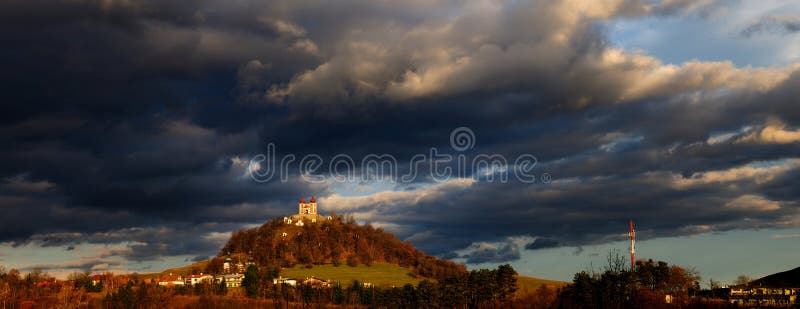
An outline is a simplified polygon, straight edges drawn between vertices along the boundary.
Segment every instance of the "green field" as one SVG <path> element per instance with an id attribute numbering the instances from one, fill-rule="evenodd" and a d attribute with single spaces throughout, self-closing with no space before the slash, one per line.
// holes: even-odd
<path id="1" fill-rule="evenodd" d="M 315 265 L 311 268 L 300 265 L 290 268 L 283 268 L 280 273 L 282 277 L 301 279 L 312 277 L 340 282 L 343 286 L 349 286 L 355 279 L 362 283 L 368 282 L 378 286 L 387 287 L 395 286 L 400 287 L 408 283 L 415 285 L 424 278 L 415 278 L 410 275 L 411 270 L 397 265 L 382 263 L 376 263 L 371 266 L 360 265 L 355 267 L 351 267 L 346 265 L 334 266 L 330 264 L 320 265 Z M 544 284 L 557 288 L 564 286 L 567 282 L 543 279 L 518 275 L 518 285 L 521 291 L 532 291 Z M 160 273 L 142 274 L 146 278 L 156 278 L 169 273 L 185 275 L 191 274 L 193 270 L 203 271 L 208 261 L 202 261 L 183 267 L 168 269 Z"/>
<path id="2" fill-rule="evenodd" d="M 366 282 L 385 287 L 397 286 L 399 287 L 409 283 L 416 285 L 421 279 L 414 278 L 410 275 L 411 269 L 395 265 L 382 263 L 376 263 L 370 266 L 361 265 L 354 267 L 345 265 L 335 266 L 330 264 L 320 265 L 314 265 L 313 268 L 308 269 L 303 266 L 297 266 L 290 268 L 285 268 L 281 270 L 281 276 L 289 278 L 302 279 L 313 276 L 320 279 L 337 281 L 343 285 L 348 287 L 355 279 L 362 283 Z"/>

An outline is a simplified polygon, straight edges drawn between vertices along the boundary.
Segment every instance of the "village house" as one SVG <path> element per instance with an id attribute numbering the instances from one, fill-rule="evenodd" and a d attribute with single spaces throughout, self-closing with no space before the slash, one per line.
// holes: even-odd
<path id="1" fill-rule="evenodd" d="M 729 299 L 731 303 L 746 307 L 787 307 L 799 305 L 798 298 L 798 294 L 800 294 L 800 288 L 784 288 L 762 287 L 754 287 L 743 285 L 741 286 L 735 286 L 730 288 L 730 294 Z"/>
<path id="2" fill-rule="evenodd" d="M 184 281 L 181 275 L 169 273 L 171 274 L 163 276 L 158 280 L 158 285 L 163 286 L 181 286 L 185 285 Z"/>
<path id="3" fill-rule="evenodd" d="M 305 279 L 302 283 L 304 285 L 310 285 L 311 287 L 318 288 L 324 288 L 329 287 L 331 286 L 331 282 L 317 278 L 312 276 Z"/>
<path id="4" fill-rule="evenodd" d="M 273 279 L 273 284 L 277 285 L 280 284 L 284 284 L 288 285 L 293 286 L 293 287 L 297 285 L 297 279 L 280 277 L 278 278 Z"/>
<path id="5" fill-rule="evenodd" d="M 42 288 L 55 287 L 59 286 L 59 284 L 55 279 L 52 281 L 43 281 L 36 283 L 36 287 L 38 288 Z"/>
<path id="6" fill-rule="evenodd" d="M 101 285 L 104 278 L 104 276 L 102 275 L 93 275 L 91 278 L 93 287 L 94 286 L 98 286 Z"/>
<path id="7" fill-rule="evenodd" d="M 253 260 L 253 255 L 252 251 L 249 251 L 248 254 L 247 260 L 245 263 L 245 271 L 247 267 L 256 265 L 254 258 Z"/>
<path id="8" fill-rule="evenodd" d="M 223 264 L 223 272 L 226 273 L 231 273 L 232 261 L 231 257 L 229 252 L 228 255 L 225 260 Z"/>
<path id="9" fill-rule="evenodd" d="M 201 274 L 196 274 L 190 275 L 184 278 L 184 281 L 185 285 L 189 285 L 191 286 L 205 282 L 209 282 L 209 283 L 214 281 L 214 277 L 212 275 L 200 273 Z"/>
<path id="10" fill-rule="evenodd" d="M 228 274 L 218 275 L 214 278 L 217 283 L 221 283 L 224 282 L 226 287 L 231 288 L 236 288 L 241 287 L 242 279 L 243 281 L 244 276 L 245 275 L 241 274 L 236 273 L 238 274 Z"/>
<path id="11" fill-rule="evenodd" d="M 244 273 L 248 266 L 255 265 L 255 261 L 253 259 L 252 255 L 252 251 L 248 253 L 246 262 L 242 262 L 242 254 L 235 254 L 235 256 L 239 256 L 234 260 L 229 252 L 227 256 L 223 263 L 223 273 L 225 274 Z"/>

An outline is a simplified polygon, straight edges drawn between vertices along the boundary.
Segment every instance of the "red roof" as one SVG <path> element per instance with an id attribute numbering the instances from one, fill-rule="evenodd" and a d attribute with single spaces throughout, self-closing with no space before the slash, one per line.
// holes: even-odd
<path id="1" fill-rule="evenodd" d="M 315 197 L 312 195 L 312 197 L 310 201 L 312 203 L 316 203 Z"/>
<path id="2" fill-rule="evenodd" d="M 55 282 L 45 281 L 41 281 L 43 282 L 39 282 L 35 285 L 38 287 L 40 287 L 49 286 L 55 284 Z"/>
<path id="3" fill-rule="evenodd" d="M 181 276 L 176 274 L 172 274 L 168 275 L 162 276 L 161 281 L 168 282 L 181 280 Z"/>
<path id="4" fill-rule="evenodd" d="M 102 280 L 103 278 L 103 276 L 101 275 L 93 275 L 92 278 L 92 280 L 99 281 L 97 280 Z"/>
<path id="5" fill-rule="evenodd" d="M 300 203 L 305 203 L 305 199 L 306 198 L 302 197 L 301 196 Z"/>

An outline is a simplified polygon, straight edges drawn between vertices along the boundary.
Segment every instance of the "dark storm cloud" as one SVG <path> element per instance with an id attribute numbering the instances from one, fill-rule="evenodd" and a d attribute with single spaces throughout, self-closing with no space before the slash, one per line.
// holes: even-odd
<path id="1" fill-rule="evenodd" d="M 187 259 L 187 261 L 196 262 L 204 261 L 210 258 L 208 257 L 210 256 L 200 255 L 198 256 L 196 256 L 190 259 Z"/>
<path id="2" fill-rule="evenodd" d="M 205 252 L 216 253 L 230 234 L 229 231 L 241 229 L 242 225 L 232 224 L 209 223 L 194 225 L 177 223 L 164 226 L 132 227 L 120 229 L 107 230 L 102 232 L 87 233 L 69 232 L 36 234 L 27 241 L 31 243 L 45 247 L 56 246 L 62 246 L 73 247 L 78 244 L 116 244 L 126 250 L 117 250 L 111 255 L 123 257 L 129 260 L 140 261 L 157 259 L 168 256 L 183 255 L 199 252 Z"/>
<path id="3" fill-rule="evenodd" d="M 247 107 L 240 107 L 230 96 L 237 68 L 248 61 L 267 58 L 273 61 L 271 75 L 289 78 L 284 64 L 298 67 L 315 62 L 315 56 L 306 52 L 286 53 L 295 38 L 285 38 L 265 19 L 266 24 L 259 22 L 256 13 L 245 8 L 189 1 L 102 2 L 96 1 L 44 2 L 11 1 L 3 3 L 0 35 L 13 48 L 4 49 L 0 62 L 15 75 L 3 77 L 2 89 L 7 101 L 2 107 L 3 123 L 0 134 L 3 145 L 1 171 L 9 180 L 23 176 L 31 183 L 47 183 L 51 187 L 45 192 L 13 192 L 3 189 L 4 209 L 3 240 L 22 242 L 33 235 L 71 231 L 89 234 L 137 226 L 214 222 L 219 219 L 235 223 L 263 220 L 281 212 L 263 204 L 281 198 L 305 184 L 256 185 L 247 181 L 239 160 L 247 161 L 249 153 L 258 152 L 258 121 L 271 119 L 267 112 L 243 122 L 243 114 L 253 115 Z M 150 241 L 148 246 L 135 249 L 155 254 L 183 252 L 195 249 L 171 244 L 167 249 Z M 214 209 L 232 205 L 252 205 L 247 216 L 213 213 Z M 212 247 L 200 246 L 205 253 Z"/>
<path id="4" fill-rule="evenodd" d="M 532 242 L 525 245 L 525 249 L 528 250 L 536 250 L 541 249 L 554 248 L 559 246 L 559 242 L 556 240 L 544 238 L 538 238 Z"/>
<path id="5" fill-rule="evenodd" d="M 500 263 L 517 260 L 520 258 L 519 248 L 515 244 L 507 243 L 499 247 L 489 246 L 477 246 L 467 255 L 462 256 L 462 258 L 466 258 L 467 262 L 471 264 L 488 263 Z"/>
<path id="6" fill-rule="evenodd" d="M 501 242 L 469 254 L 469 263 L 506 261 L 519 258 L 519 245 L 506 240 L 519 235 L 537 238 L 526 249 L 589 244 L 618 239 L 619 229 L 632 216 L 645 227 L 643 238 L 689 234 L 706 230 L 763 227 L 795 220 L 797 172 L 780 170 L 763 179 L 707 180 L 754 162 L 774 162 L 799 156 L 800 146 L 791 139 L 800 121 L 793 99 L 799 95 L 797 65 L 769 68 L 738 67 L 728 62 L 690 62 L 673 66 L 647 55 L 618 49 L 609 43 L 600 22 L 611 19 L 704 14 L 716 1 L 611 2 L 545 1 L 452 3 L 448 1 L 381 3 L 362 1 L 319 3 L 300 1 L 246 1 L 234 3 L 207 1 L 7 1 L 0 4 L 1 64 L 8 73 L 0 78 L 4 104 L 0 108 L 0 201 L 5 215 L 0 219 L 0 241 L 58 246 L 128 242 L 120 256 L 139 261 L 174 255 L 214 255 L 228 232 L 293 211 L 296 196 L 313 193 L 330 200 L 320 208 L 359 214 L 362 218 L 403 226 L 396 232 L 429 252 L 454 257 L 453 251 L 478 243 Z M 477 133 L 476 147 L 468 153 L 533 154 L 539 159 L 538 172 L 551 172 L 557 181 L 548 185 L 513 182 L 435 186 L 428 177 L 395 186 L 401 197 L 378 194 L 358 203 L 337 196 L 328 184 L 309 184 L 292 175 L 291 182 L 254 183 L 246 176 L 247 161 L 272 141 L 280 154 L 318 154 L 328 158 L 342 152 L 359 159 L 370 153 L 394 154 L 402 163 L 432 147 L 449 150 L 449 131 L 465 125 Z"/>
<path id="7" fill-rule="evenodd" d="M 765 193 L 770 191 L 789 192 L 798 167 L 796 160 L 767 167 L 743 166 L 722 170 L 699 173 L 685 177 L 678 173 L 648 172 L 633 176 L 616 176 L 569 178 L 557 180 L 548 184 L 496 183 L 474 182 L 467 186 L 436 186 L 403 196 L 377 195 L 363 207 L 365 216 L 373 221 L 389 221 L 411 228 L 413 235 L 404 236 L 429 252 L 440 254 L 467 247 L 478 239 L 489 241 L 500 241 L 506 237 L 525 235 L 547 240 L 548 245 L 577 246 L 624 239 L 627 219 L 634 219 L 641 228 L 639 236 L 644 239 L 656 237 L 687 235 L 708 231 L 720 231 L 741 228 L 781 227 L 780 221 L 791 226 L 798 214 L 797 203 L 791 198 L 773 196 Z M 332 201 L 360 209 L 360 200 L 339 198 Z M 535 242 L 530 247 L 538 247 Z"/>
<path id="8" fill-rule="evenodd" d="M 103 259 L 83 259 L 83 260 L 58 263 L 35 264 L 29 267 L 22 268 L 26 270 L 43 269 L 69 269 L 84 270 L 89 269 L 93 271 L 101 271 L 106 269 L 110 266 L 118 266 L 123 264 L 123 262 L 119 260 Z"/>

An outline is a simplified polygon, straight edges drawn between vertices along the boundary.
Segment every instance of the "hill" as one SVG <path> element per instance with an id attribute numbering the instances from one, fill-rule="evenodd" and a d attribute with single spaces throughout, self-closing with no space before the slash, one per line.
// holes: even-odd
<path id="1" fill-rule="evenodd" d="M 385 288 L 400 287 L 407 284 L 418 285 L 422 280 L 429 279 L 435 282 L 441 280 L 452 282 L 453 278 L 462 278 L 466 280 L 478 280 L 487 273 L 481 271 L 469 273 L 463 265 L 430 256 L 416 249 L 409 243 L 401 241 L 391 234 L 369 225 L 358 225 L 353 220 L 335 216 L 326 218 L 319 216 L 311 218 L 293 216 L 291 221 L 286 218 L 276 218 L 258 227 L 234 232 L 217 256 L 209 260 L 197 262 L 187 266 L 167 269 L 160 273 L 141 275 L 147 278 L 153 278 L 170 273 L 183 275 L 196 274 L 202 272 L 216 274 L 223 273 L 223 263 L 228 260 L 233 267 L 255 263 L 270 278 L 279 276 L 300 279 L 311 277 L 339 282 L 345 285 L 357 281 Z M 561 287 L 568 283 L 563 282 L 516 275 L 517 286 L 521 292 L 532 292 L 542 285 Z M 298 217 L 305 221 L 302 225 L 297 224 Z"/>
<path id="2" fill-rule="evenodd" d="M 210 273 L 221 273 L 223 260 L 230 257 L 234 264 L 252 261 L 258 265 L 274 269 L 291 268 L 297 265 L 322 265 L 329 264 L 335 266 L 346 264 L 350 266 L 370 265 L 382 263 L 396 265 L 418 276 L 435 279 L 450 277 L 467 272 L 464 266 L 453 262 L 430 256 L 414 248 L 410 243 L 401 241 L 393 235 L 368 225 L 359 225 L 352 219 L 334 215 L 328 218 L 314 222 L 304 218 L 303 225 L 298 225 L 296 221 L 287 221 L 287 218 L 276 218 L 259 227 L 235 232 L 216 257 L 207 264 L 206 271 Z"/>
<path id="3" fill-rule="evenodd" d="M 777 287 L 800 287 L 800 267 L 794 269 L 769 275 L 759 279 L 753 281 L 748 285 L 754 286 Z"/>

